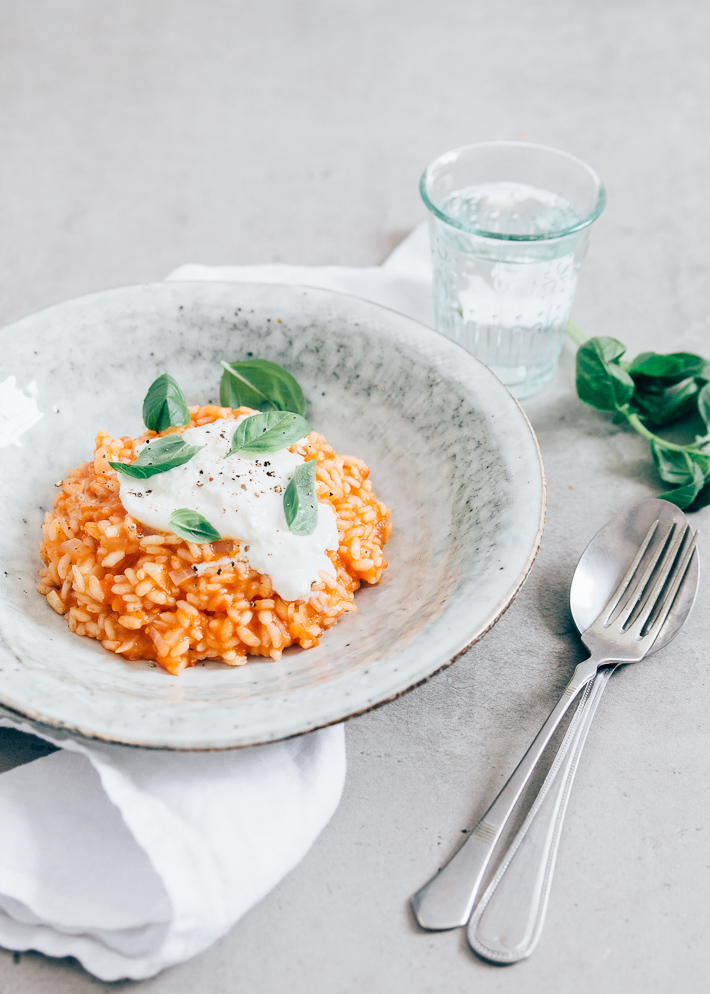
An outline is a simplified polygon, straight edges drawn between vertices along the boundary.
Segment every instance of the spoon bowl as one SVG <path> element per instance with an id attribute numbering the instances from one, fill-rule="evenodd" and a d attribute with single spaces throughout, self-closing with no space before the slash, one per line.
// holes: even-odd
<path id="1" fill-rule="evenodd" d="M 580 633 L 586 631 L 600 614 L 627 571 L 654 521 L 658 521 L 656 536 L 664 535 L 671 526 L 684 527 L 687 522 L 686 516 L 676 505 L 662 499 L 648 499 L 620 512 L 608 521 L 591 540 L 579 560 L 570 588 L 570 604 L 572 616 Z M 694 555 L 689 564 L 685 580 L 679 591 L 661 632 L 647 654 L 654 653 L 668 644 L 682 627 L 695 601 L 699 578 L 698 556 Z"/>

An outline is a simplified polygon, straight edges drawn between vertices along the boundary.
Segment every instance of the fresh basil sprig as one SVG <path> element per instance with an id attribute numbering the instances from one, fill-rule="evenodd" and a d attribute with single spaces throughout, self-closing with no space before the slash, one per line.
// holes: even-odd
<path id="1" fill-rule="evenodd" d="M 160 432 L 170 427 L 186 425 L 190 423 L 190 413 L 183 394 L 175 380 L 169 374 L 162 374 L 150 386 L 143 403 L 143 419 L 146 426 L 149 430 Z"/>
<path id="2" fill-rule="evenodd" d="M 293 444 L 310 433 L 312 429 L 302 416 L 288 412 L 270 411 L 251 416 L 240 422 L 234 433 L 228 456 L 235 454 L 256 455 L 276 452 Z"/>
<path id="3" fill-rule="evenodd" d="M 151 440 L 143 447 L 135 461 L 131 464 L 109 461 L 109 465 L 117 471 L 127 476 L 139 479 L 145 479 L 167 471 L 188 462 L 202 447 L 187 444 L 179 433 Z"/>
<path id="4" fill-rule="evenodd" d="M 291 532 L 298 536 L 303 537 L 311 535 L 316 528 L 318 511 L 315 481 L 316 460 L 310 460 L 297 467 L 284 493 L 283 504 L 286 521 Z"/>
<path id="5" fill-rule="evenodd" d="M 617 411 L 632 398 L 635 390 L 634 379 L 617 363 L 626 350 L 620 342 L 611 338 L 594 338 L 581 347 L 577 354 L 577 389 L 580 400 L 602 411 Z"/>
<path id="6" fill-rule="evenodd" d="M 173 532 L 181 538 L 196 543 L 207 543 L 219 540 L 221 535 L 202 515 L 195 511 L 187 508 L 180 508 L 171 513 L 169 521 Z"/>
<path id="7" fill-rule="evenodd" d="M 567 330 L 579 346 L 576 365 L 576 387 L 580 399 L 598 410 L 615 412 L 615 423 L 626 422 L 650 443 L 652 456 L 661 480 L 673 487 L 659 496 L 682 508 L 693 511 L 710 504 L 710 453 L 704 449 L 710 440 L 710 361 L 690 353 L 659 354 L 652 352 L 642 353 L 630 362 L 622 360 L 627 348 L 616 339 L 603 337 L 584 339 L 583 333 L 571 323 Z M 650 428 L 663 428 L 690 414 L 699 415 L 705 431 L 686 444 L 673 443 L 654 433 Z"/>
<path id="8" fill-rule="evenodd" d="M 252 359 L 230 363 L 222 361 L 223 373 L 220 388 L 220 404 L 234 409 L 243 406 L 262 411 L 270 410 L 287 411 L 303 416 L 306 409 L 306 401 L 301 387 L 292 375 L 278 364 L 262 359 Z"/>

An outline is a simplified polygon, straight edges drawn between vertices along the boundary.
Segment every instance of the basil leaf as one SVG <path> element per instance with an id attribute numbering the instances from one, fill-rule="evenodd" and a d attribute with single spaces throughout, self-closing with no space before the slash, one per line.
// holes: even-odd
<path id="1" fill-rule="evenodd" d="M 305 462 L 297 467 L 285 491 L 283 501 L 284 512 L 289 529 L 293 534 L 303 537 L 311 535 L 316 528 L 318 512 L 315 481 L 316 459 Z"/>
<path id="2" fill-rule="evenodd" d="M 637 388 L 633 401 L 644 421 L 653 427 L 660 428 L 669 425 L 696 410 L 699 388 L 696 379 L 691 379 L 682 384 L 678 389 L 658 391 L 642 391 L 637 384 Z"/>
<path id="3" fill-rule="evenodd" d="M 293 444 L 311 432 L 311 427 L 301 416 L 290 412 L 270 411 L 248 417 L 238 425 L 234 433 L 227 457 L 236 453 L 250 455 L 273 453 Z"/>
<path id="4" fill-rule="evenodd" d="M 659 495 L 659 499 L 663 499 L 675 504 L 682 509 L 690 507 L 694 502 L 704 487 L 705 477 L 701 468 L 695 461 L 692 465 L 693 479 L 684 485 L 676 489 L 665 492 Z"/>
<path id="5" fill-rule="evenodd" d="M 172 512 L 169 520 L 173 532 L 181 538 L 196 543 L 206 543 L 219 540 L 221 535 L 205 518 L 196 511 L 186 508 L 181 508 Z"/>
<path id="6" fill-rule="evenodd" d="M 652 456 L 660 477 L 664 482 L 677 485 L 684 485 L 694 480 L 692 467 L 686 453 L 666 450 L 658 446 L 656 442 L 651 442 Z"/>
<path id="7" fill-rule="evenodd" d="M 695 466 L 699 468 L 703 478 L 710 469 L 710 453 L 697 450 L 689 450 L 681 451 L 665 449 L 654 440 L 651 444 L 652 455 L 661 479 L 665 482 L 677 485 L 684 485 L 694 482 L 697 476 Z"/>
<path id="8" fill-rule="evenodd" d="M 109 465 L 117 471 L 127 476 L 140 479 L 145 479 L 157 474 L 163 473 L 189 461 L 202 447 L 187 444 L 179 433 L 149 441 L 143 448 L 134 462 L 130 464 L 109 461 Z"/>
<path id="9" fill-rule="evenodd" d="M 653 380 L 666 386 L 672 385 L 686 379 L 697 376 L 704 376 L 708 364 L 703 358 L 694 354 L 686 353 L 659 354 L 654 352 L 640 353 L 630 364 L 625 364 L 625 368 L 637 382 Z"/>
<path id="10" fill-rule="evenodd" d="M 183 426 L 190 423 L 190 414 L 183 393 L 174 379 L 169 374 L 162 374 L 150 386 L 143 403 L 143 420 L 148 429 L 159 432 L 174 426 Z"/>
<path id="11" fill-rule="evenodd" d="M 234 408 L 245 406 L 261 411 L 268 410 L 288 411 L 304 416 L 306 408 L 306 401 L 301 387 L 292 375 L 278 364 L 262 359 L 255 359 L 229 363 L 222 361 L 223 373 L 220 388 L 220 403 L 224 406 Z"/>
<path id="12" fill-rule="evenodd" d="M 697 408 L 699 413 L 705 424 L 706 428 L 710 429 L 710 383 L 706 383 L 700 391 L 697 398 Z"/>
<path id="13" fill-rule="evenodd" d="M 616 338 L 598 337 L 589 340 L 578 349 L 576 363 L 576 383 L 578 395 L 582 401 L 600 410 L 607 411 L 618 410 L 630 401 L 634 393 L 635 387 L 633 379 L 617 362 L 625 352 L 625 348 Z"/>
<path id="14" fill-rule="evenodd" d="M 710 362 L 699 355 L 683 352 L 664 354 L 649 351 L 641 353 L 631 362 L 621 360 L 626 350 L 623 344 L 612 338 L 595 338 L 584 341 L 584 335 L 575 327 L 570 337 L 581 344 L 577 352 L 576 383 L 580 399 L 601 410 L 614 412 L 613 424 L 625 422 L 649 442 L 655 465 L 662 480 L 674 487 L 659 496 L 691 512 L 710 504 L 710 452 L 704 448 L 710 439 Z M 672 444 L 651 431 L 697 414 L 705 424 L 705 436 L 696 435 L 695 441 L 686 445 Z"/>
<path id="15" fill-rule="evenodd" d="M 696 511 L 710 504 L 710 482 L 706 476 L 706 481 L 694 500 L 691 505 L 688 505 L 686 509 L 690 511 Z"/>

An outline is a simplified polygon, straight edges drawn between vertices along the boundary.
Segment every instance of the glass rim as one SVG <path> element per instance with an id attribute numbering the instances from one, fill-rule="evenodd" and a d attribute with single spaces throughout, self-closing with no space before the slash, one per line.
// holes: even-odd
<path id="1" fill-rule="evenodd" d="M 606 191 L 604 185 L 596 172 L 582 160 L 566 152 L 542 144 L 514 141 L 491 141 L 460 146 L 443 153 L 427 166 L 422 174 L 419 185 L 421 197 L 428 210 L 447 224 L 469 234 L 500 241 L 521 242 L 536 242 L 556 240 L 569 236 L 591 225 L 601 214 L 606 204 Z M 466 224 L 448 215 L 433 203 L 427 192 L 427 178 L 432 167 L 445 155 L 449 155 L 471 149 L 482 149 L 484 148 L 525 148 L 548 152 L 582 167 L 597 186 L 597 200 L 592 211 L 573 225 L 557 231 L 534 234 L 509 234 L 491 231 Z"/>

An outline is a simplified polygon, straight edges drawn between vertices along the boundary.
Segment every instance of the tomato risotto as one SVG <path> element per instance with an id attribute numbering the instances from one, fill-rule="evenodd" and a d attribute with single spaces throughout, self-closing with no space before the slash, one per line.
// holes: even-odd
<path id="1" fill-rule="evenodd" d="M 281 452 L 298 454 L 298 467 L 292 476 L 313 474 L 309 462 L 315 461 L 316 514 L 335 516 L 330 546 L 325 542 L 319 554 L 326 568 L 317 569 L 304 597 L 288 599 L 287 580 L 279 593 L 279 584 L 264 567 L 242 535 L 230 537 L 187 508 L 173 512 L 174 531 L 155 527 L 155 521 L 139 509 L 154 496 L 150 480 L 136 482 L 121 473 L 121 465 L 154 466 L 144 454 L 155 451 L 174 476 L 184 469 L 175 453 L 184 450 L 183 462 L 195 474 L 203 472 L 187 462 L 199 447 L 186 444 L 197 437 L 194 431 L 218 423 L 214 431 L 236 450 L 231 434 L 220 429 L 224 422 L 244 424 L 256 414 L 251 408 L 211 406 L 189 408 L 190 423 L 147 432 L 138 439 L 114 438 L 99 432 L 93 461 L 68 471 L 43 526 L 41 581 L 38 588 L 56 612 L 65 616 L 71 631 L 96 639 L 128 660 L 153 660 L 173 674 L 202 660 L 217 660 L 234 666 L 246 663 L 248 654 L 276 659 L 293 643 L 305 648 L 317 645 L 321 635 L 344 613 L 355 610 L 354 595 L 361 582 L 378 583 L 387 564 L 382 553 L 391 531 L 390 510 L 373 494 L 367 465 L 357 458 L 337 455 L 322 436 L 313 431 Z M 193 518 L 200 519 L 212 541 L 194 541 L 186 530 Z M 312 534 L 298 529 L 298 511 L 287 509 L 288 529 L 296 536 Z M 270 483 L 274 473 L 265 457 L 252 462 Z M 264 489 L 253 493 L 259 510 L 267 503 Z M 154 443 L 187 432 L 185 442 Z M 249 452 L 249 434 L 241 431 L 242 452 Z"/>

